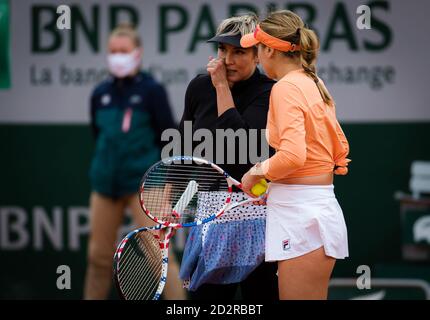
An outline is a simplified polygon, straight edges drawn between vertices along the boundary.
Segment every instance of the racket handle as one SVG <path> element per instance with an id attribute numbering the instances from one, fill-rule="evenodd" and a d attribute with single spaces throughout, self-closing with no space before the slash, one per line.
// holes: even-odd
<path id="1" fill-rule="evenodd" d="M 184 210 L 197 192 L 198 192 L 198 184 L 196 181 L 192 180 L 188 183 L 188 185 L 186 189 L 183 193 L 173 209 L 172 215 L 177 218 L 182 214 Z"/>
<path id="2" fill-rule="evenodd" d="M 266 180 L 265 179 L 261 179 L 258 183 L 253 186 L 251 190 L 252 194 L 253 194 L 256 196 L 260 196 L 266 192 L 268 185 Z"/>

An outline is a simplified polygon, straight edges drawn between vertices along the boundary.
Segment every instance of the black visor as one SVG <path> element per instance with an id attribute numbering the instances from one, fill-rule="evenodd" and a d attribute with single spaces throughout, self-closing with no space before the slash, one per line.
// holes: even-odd
<path id="1" fill-rule="evenodd" d="M 206 41 L 208 42 L 212 42 L 223 43 L 232 45 L 236 47 L 242 48 L 240 44 L 241 35 L 240 34 L 236 35 L 221 35 L 223 34 L 216 36 Z"/>

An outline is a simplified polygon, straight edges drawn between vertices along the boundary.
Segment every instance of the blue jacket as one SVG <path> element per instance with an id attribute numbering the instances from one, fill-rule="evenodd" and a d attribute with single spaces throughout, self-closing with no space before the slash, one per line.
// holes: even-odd
<path id="1" fill-rule="evenodd" d="M 163 130 L 176 127 L 173 120 L 165 89 L 147 73 L 141 72 L 134 77 L 121 79 L 111 77 L 97 86 L 94 90 L 91 97 L 91 125 L 96 141 L 96 145 L 90 169 L 90 177 L 92 190 L 113 198 L 120 197 L 124 195 L 136 193 L 139 188 L 139 182 L 146 170 L 155 162 L 159 160 L 162 145 L 160 139 Z"/>

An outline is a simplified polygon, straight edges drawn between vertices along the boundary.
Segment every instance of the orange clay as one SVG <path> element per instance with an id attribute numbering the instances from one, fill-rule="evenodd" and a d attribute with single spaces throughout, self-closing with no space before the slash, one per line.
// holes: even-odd
<path id="1" fill-rule="evenodd" d="M 343 176 L 348 173 L 347 165 L 350 160 L 346 158 L 349 152 L 349 144 L 336 118 L 335 107 L 325 104 L 313 79 L 307 76 L 302 68 L 288 73 L 272 87 L 270 99 L 270 104 L 267 123 L 267 136 L 269 144 L 276 150 L 275 155 L 263 162 L 261 168 L 266 178 L 272 181 L 281 180 L 287 178 L 293 178 L 319 175 L 332 172 Z M 318 79 L 323 86 L 322 80 Z"/>

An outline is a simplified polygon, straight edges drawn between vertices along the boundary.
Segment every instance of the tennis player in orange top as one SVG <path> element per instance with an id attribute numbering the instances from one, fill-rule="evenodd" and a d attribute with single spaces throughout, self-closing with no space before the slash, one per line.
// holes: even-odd
<path id="1" fill-rule="evenodd" d="M 258 58 L 268 77 L 279 81 L 272 87 L 267 124 L 267 134 L 268 142 L 276 151 L 275 155 L 250 169 L 242 178 L 244 190 L 249 193 L 252 186 L 263 178 L 270 179 L 267 203 L 266 244 L 266 261 L 277 261 L 278 267 L 279 299 L 327 299 L 328 284 L 336 259 L 342 259 L 348 256 L 347 231 L 342 211 L 334 195 L 333 174 L 345 175 L 347 171 L 349 144 L 336 118 L 334 101 L 316 72 L 315 64 L 319 47 L 319 41 L 314 31 L 307 29 L 299 16 L 290 11 L 272 12 L 266 19 L 261 22 L 254 33 L 243 36 L 240 43 L 244 47 L 258 46 Z"/>

